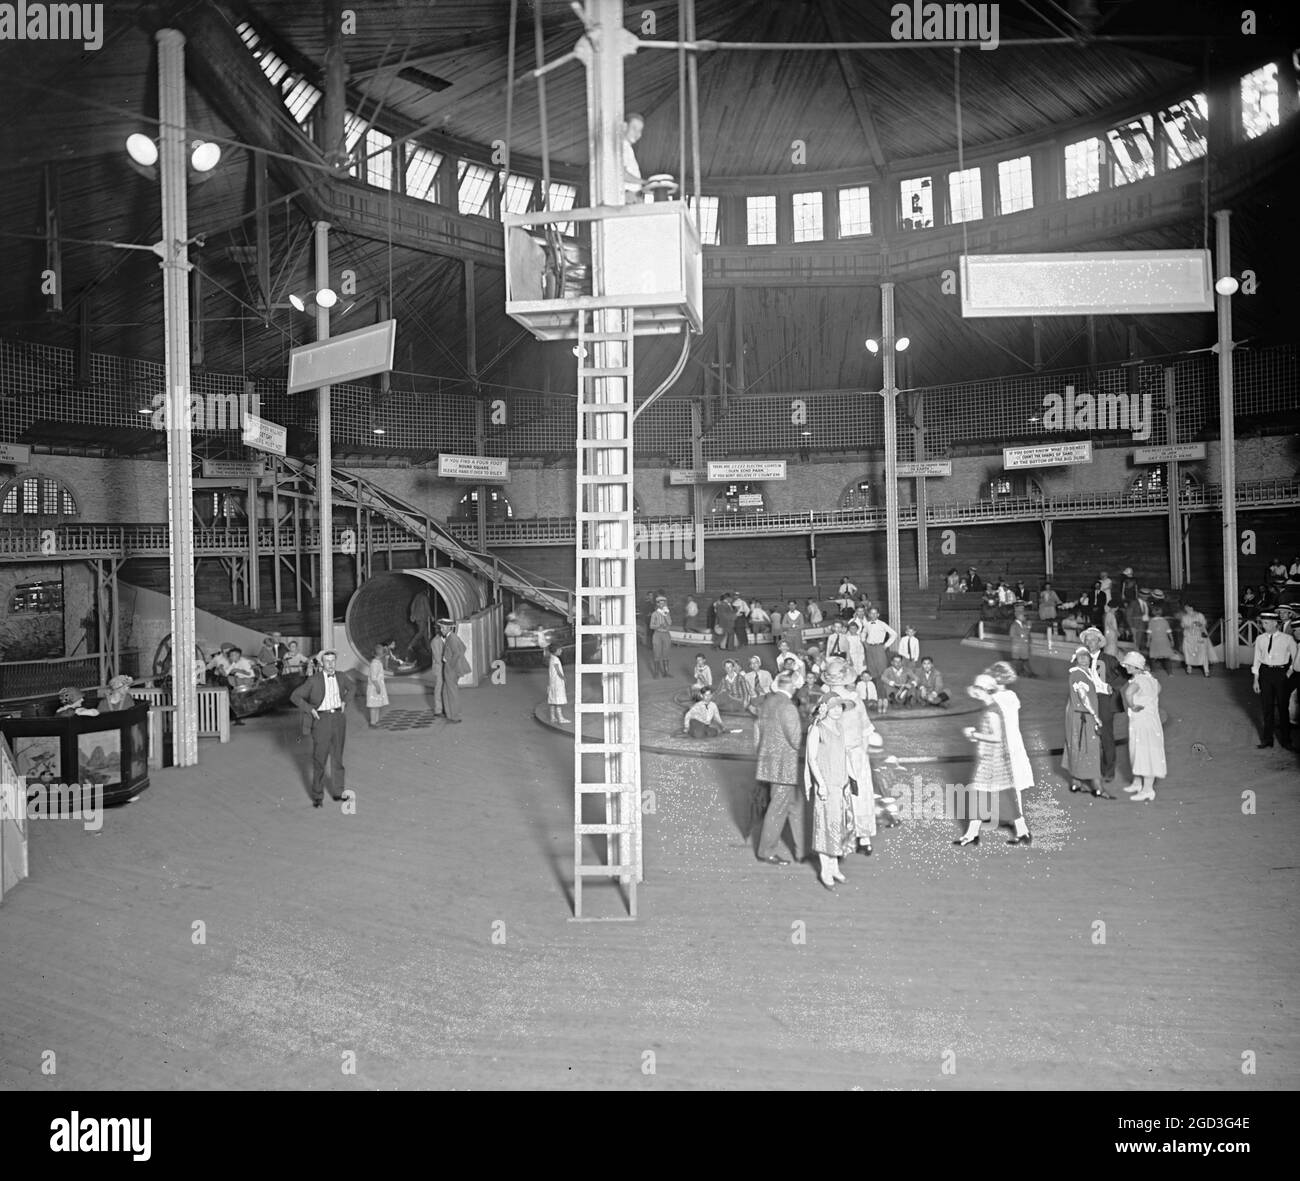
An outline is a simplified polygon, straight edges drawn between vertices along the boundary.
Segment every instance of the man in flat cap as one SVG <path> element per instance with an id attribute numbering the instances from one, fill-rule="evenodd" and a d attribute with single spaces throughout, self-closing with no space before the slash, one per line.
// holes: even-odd
<path id="1" fill-rule="evenodd" d="M 455 631 L 455 621 L 450 618 L 441 618 L 437 620 L 438 634 L 432 642 L 433 655 L 435 716 L 441 714 L 451 723 L 461 723 L 458 679 L 472 670 L 466 656 L 466 647 Z"/>
<path id="2" fill-rule="evenodd" d="M 331 649 L 319 654 L 319 669 L 304 681 L 291 695 L 292 704 L 312 717 L 312 752 L 314 772 L 310 791 L 313 807 L 320 808 L 323 802 L 327 760 L 331 760 L 336 793 L 331 793 L 335 799 L 343 799 L 346 793 L 343 753 L 346 734 L 346 708 L 355 687 L 351 679 L 337 675 L 337 653 Z"/>
<path id="3" fill-rule="evenodd" d="M 1295 638 L 1278 630 L 1279 614 L 1275 611 L 1266 611 L 1257 616 L 1263 630 L 1255 640 L 1252 670 L 1254 692 L 1261 698 L 1262 722 L 1260 749 L 1271 748 L 1274 742 L 1275 716 L 1277 737 L 1283 748 L 1291 749 L 1288 688 L 1290 671 L 1298 656 Z"/>

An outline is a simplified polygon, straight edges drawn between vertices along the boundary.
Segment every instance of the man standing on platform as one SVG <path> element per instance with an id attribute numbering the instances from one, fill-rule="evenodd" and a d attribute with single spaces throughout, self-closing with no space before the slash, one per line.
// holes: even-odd
<path id="1" fill-rule="evenodd" d="M 757 780 L 770 786 L 770 798 L 764 818 L 757 851 L 758 860 L 775 865 L 786 865 L 790 862 L 776 852 L 788 820 L 798 860 L 802 862 L 807 854 L 804 817 L 805 795 L 796 787 L 801 771 L 800 751 L 803 739 L 802 723 L 792 697 L 797 685 L 797 678 L 789 673 L 782 673 L 775 678 L 772 692 L 762 699 L 755 728 L 755 746 L 757 754 Z"/>
<path id="2" fill-rule="evenodd" d="M 346 791 L 343 753 L 346 734 L 346 707 L 354 690 L 353 681 L 338 676 L 336 672 L 337 658 L 335 651 L 329 650 L 319 655 L 320 669 L 291 693 L 291 700 L 298 708 L 312 716 L 313 759 L 314 771 L 311 787 L 312 807 L 322 807 L 327 760 L 332 759 L 332 771 L 336 789 L 335 800 L 344 798 Z"/>
<path id="3" fill-rule="evenodd" d="M 472 670 L 466 656 L 466 647 L 455 631 L 455 621 L 449 618 L 441 618 L 437 621 L 439 633 L 433 644 L 435 663 L 435 714 L 442 713 L 450 723 L 461 723 L 458 680 Z"/>
<path id="4" fill-rule="evenodd" d="M 1119 693 L 1123 682 L 1117 658 L 1101 651 L 1105 642 L 1104 634 L 1096 627 L 1088 627 L 1079 635 L 1080 642 L 1088 649 L 1090 660 L 1090 672 L 1097 694 L 1101 750 L 1101 778 L 1106 781 L 1113 780 L 1116 770 L 1116 750 L 1113 720 L 1118 709 L 1124 708 Z M 1103 788 L 1099 798 L 1116 799 Z"/>
<path id="5" fill-rule="evenodd" d="M 1260 749 L 1271 748 L 1274 742 L 1275 716 L 1278 741 L 1284 749 L 1291 749 L 1289 709 L 1289 673 L 1297 657 L 1296 639 L 1278 629 L 1278 612 L 1266 611 L 1258 616 L 1263 631 L 1255 640 L 1252 670 L 1254 692 L 1261 698 L 1262 726 Z"/>

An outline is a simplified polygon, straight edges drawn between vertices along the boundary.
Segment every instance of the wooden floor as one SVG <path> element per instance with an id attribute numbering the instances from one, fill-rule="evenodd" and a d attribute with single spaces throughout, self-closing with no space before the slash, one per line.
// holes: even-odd
<path id="1" fill-rule="evenodd" d="M 204 741 L 200 768 L 161 772 L 139 801 L 109 813 L 97 834 L 72 821 L 31 821 L 31 876 L 0 907 L 0 1087 L 28 1089 L 363 1088 L 1196 1088 L 1270 1090 L 1300 1086 L 1300 939 L 1297 897 L 1300 783 L 1295 755 L 1254 750 L 1248 675 L 1177 676 L 1165 681 L 1170 775 L 1152 806 L 1069 795 L 1046 757 L 1035 759 L 1040 784 L 1026 801 L 1036 845 L 1014 849 L 989 830 L 977 849 L 954 850 L 950 823 L 917 817 L 879 837 L 876 856 L 846 862 L 847 885 L 829 895 L 809 867 L 759 864 L 737 830 L 752 771 L 746 763 L 646 755 L 646 875 L 638 923 L 570 923 L 571 747 L 531 719 L 545 674 L 512 672 L 508 685 L 466 691 L 464 725 L 370 732 L 361 713 L 351 715 L 347 763 L 359 799 L 355 816 L 307 803 L 308 749 L 291 714 L 252 721 L 224 748 Z M 1029 745 L 1058 745 L 1061 680 L 1019 686 L 1035 719 Z M 939 662 L 962 685 L 988 656 L 952 646 Z M 590 895 L 593 910 L 616 913 L 616 898 Z M 1255 815 L 1242 813 L 1244 790 L 1256 792 Z M 53 1076 L 40 1069 L 47 1050 L 56 1054 Z M 1245 1053 L 1256 1055 L 1256 1074 L 1242 1074 Z"/>

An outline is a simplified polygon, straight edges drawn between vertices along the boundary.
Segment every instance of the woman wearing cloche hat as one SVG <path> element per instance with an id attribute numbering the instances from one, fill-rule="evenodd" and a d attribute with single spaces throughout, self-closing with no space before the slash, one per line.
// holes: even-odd
<path id="1" fill-rule="evenodd" d="M 1159 714 L 1160 685 L 1148 668 L 1146 660 L 1139 652 L 1131 651 L 1126 654 L 1121 663 L 1130 678 L 1123 691 L 1128 720 L 1129 734 L 1128 744 L 1134 779 L 1124 790 L 1130 794 L 1133 802 L 1155 800 L 1154 781 L 1167 774 L 1163 729 Z"/>

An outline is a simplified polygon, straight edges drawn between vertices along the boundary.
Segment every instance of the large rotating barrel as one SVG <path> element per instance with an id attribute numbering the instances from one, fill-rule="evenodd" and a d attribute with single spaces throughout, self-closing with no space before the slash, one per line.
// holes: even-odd
<path id="1" fill-rule="evenodd" d="M 428 606 L 428 617 L 432 621 L 444 616 L 463 621 L 483 609 L 489 598 L 480 579 L 457 569 L 445 567 L 397 570 L 378 573 L 362 584 L 347 606 L 345 619 L 348 638 L 362 663 L 371 660 L 376 644 L 392 641 L 397 659 L 413 662 L 414 670 L 428 669 L 432 662 L 427 635 L 421 635 L 419 621 L 425 615 L 422 606 L 413 611 L 416 599 L 423 596 Z"/>

